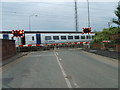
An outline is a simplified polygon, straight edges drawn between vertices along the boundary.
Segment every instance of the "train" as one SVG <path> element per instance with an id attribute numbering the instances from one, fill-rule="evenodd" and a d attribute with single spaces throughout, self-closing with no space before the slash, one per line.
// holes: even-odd
<path id="1" fill-rule="evenodd" d="M 12 38 L 13 35 L 11 34 L 0 34 L 0 38 L 2 39 L 6 39 L 15 40 L 16 45 L 29 45 L 44 44 L 55 44 L 59 43 L 57 44 L 62 43 L 77 42 L 88 42 L 93 41 L 93 37 L 95 36 L 95 33 L 89 33 L 91 34 L 86 33 L 82 34 L 84 33 L 41 33 L 31 34 L 25 33 L 23 38 L 20 38 L 16 37 Z"/>

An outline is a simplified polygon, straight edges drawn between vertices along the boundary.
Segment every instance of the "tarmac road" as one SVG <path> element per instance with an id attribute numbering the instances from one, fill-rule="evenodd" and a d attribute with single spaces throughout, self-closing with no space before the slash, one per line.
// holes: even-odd
<path id="1" fill-rule="evenodd" d="M 57 49 L 53 50 L 47 51 L 42 51 L 32 52 L 25 56 L 21 58 L 20 58 L 13 62 L 3 67 L 3 74 L 2 72 L 3 78 L 3 88 L 118 88 L 118 64 L 117 60 L 115 60 L 96 55 L 88 53 L 88 52 L 81 51 L 80 49 Z"/>

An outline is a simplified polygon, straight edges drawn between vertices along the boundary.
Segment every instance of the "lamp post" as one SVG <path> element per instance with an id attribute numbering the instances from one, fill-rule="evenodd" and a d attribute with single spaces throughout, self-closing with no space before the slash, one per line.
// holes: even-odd
<path id="1" fill-rule="evenodd" d="M 37 17 L 39 15 L 30 15 L 29 18 L 29 29 L 31 32 L 31 18 L 32 16 L 36 16 Z"/>

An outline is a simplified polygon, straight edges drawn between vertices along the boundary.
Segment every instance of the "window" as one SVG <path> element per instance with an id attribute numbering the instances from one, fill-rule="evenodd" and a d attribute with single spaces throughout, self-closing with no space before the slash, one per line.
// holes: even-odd
<path id="1" fill-rule="evenodd" d="M 85 37 L 88 39 L 91 39 L 91 36 L 90 35 Z"/>
<path id="2" fill-rule="evenodd" d="M 79 39 L 79 36 L 75 36 L 75 39 Z"/>
<path id="3" fill-rule="evenodd" d="M 66 36 L 61 36 L 61 40 L 66 40 Z"/>
<path id="4" fill-rule="evenodd" d="M 92 39 L 94 39 L 94 35 L 92 35 Z"/>
<path id="5" fill-rule="evenodd" d="M 45 36 L 45 40 L 51 40 L 51 36 Z"/>
<path id="6" fill-rule="evenodd" d="M 59 40 L 59 36 L 53 36 L 54 41 L 55 40 Z"/>
<path id="7" fill-rule="evenodd" d="M 34 41 L 34 36 L 32 36 L 32 41 Z"/>
<path id="8" fill-rule="evenodd" d="M 68 39 L 73 39 L 73 36 L 68 36 Z"/>
<path id="9" fill-rule="evenodd" d="M 81 36 L 81 39 L 85 39 L 85 36 Z"/>

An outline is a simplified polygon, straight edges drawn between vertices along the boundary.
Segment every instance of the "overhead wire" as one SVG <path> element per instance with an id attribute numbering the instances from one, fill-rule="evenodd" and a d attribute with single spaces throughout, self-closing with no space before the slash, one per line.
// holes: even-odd
<path id="1" fill-rule="evenodd" d="M 74 2 L 73 5 L 62 4 L 54 3 L 56 4 L 52 3 L 40 2 L 36 2 L 39 3 L 40 3 L 40 5 L 44 4 L 51 5 L 59 5 L 71 7 L 71 5 L 74 9 Z M 109 10 L 105 8 L 103 8 L 105 9 L 101 8 L 90 7 L 91 9 L 98 10 L 103 10 L 101 11 L 105 10 Z M 88 8 L 85 6 L 83 7 L 79 6 L 79 2 L 78 4 L 78 8 L 86 8 L 84 9 Z M 43 5 L 45 6 L 47 5 Z M 34 2 L 33 1 L 33 3 L 34 3 Z M 70 2 L 69 1 L 69 3 L 70 3 Z"/>
<path id="2" fill-rule="evenodd" d="M 51 19 L 57 19 L 59 21 L 59 19 L 61 20 L 61 19 L 64 19 L 65 20 L 65 18 L 74 18 L 74 16 L 70 16 L 70 15 L 61 15 L 59 16 L 59 15 L 51 15 L 47 13 L 46 14 L 45 13 L 44 14 L 39 11 L 35 11 L 38 14 L 38 16 L 47 16 L 47 18 L 49 18 L 50 19 L 51 18 Z M 28 14 L 31 14 L 28 12 L 27 13 L 23 13 L 23 11 L 19 11 L 19 12 L 18 11 L 17 12 L 16 11 L 15 12 L 13 11 L 11 12 L 11 11 L 5 11 L 4 9 L 2 12 L 3 12 L 2 15 L 9 15 L 9 16 L 12 15 L 12 16 L 15 15 L 15 16 L 21 16 L 21 15 L 26 17 L 29 17 L 29 15 Z M 66 5 L 67 4 L 45 3 L 45 2 L 40 2 L 40 5 L 42 5 L 42 4 L 47 4 L 47 5 L 62 5 L 62 6 L 68 6 L 68 7 L 71 7 L 71 6 L 74 7 L 74 2 L 73 5 Z M 97 8 L 93 8 L 95 9 L 98 10 Z M 87 7 L 83 7 L 83 8 L 87 8 Z M 81 7 L 78 7 L 78 8 L 81 8 Z M 13 13 L 13 14 L 10 14 L 10 13 Z M 101 9 L 103 11 L 103 9 Z M 8 12 L 7 14 L 6 12 Z M 46 6 L 46 5 L 43 5 Z M 74 12 L 73 13 L 74 14 Z M 39 13 L 41 13 L 39 14 Z M 42 18 L 42 19 L 44 19 Z M 9 8 L 9 7 L 8 8 Z M 91 7 L 90 7 L 91 8 Z M 104 9 L 105 10 L 105 9 Z M 53 21 L 54 21 L 54 20 Z"/>

